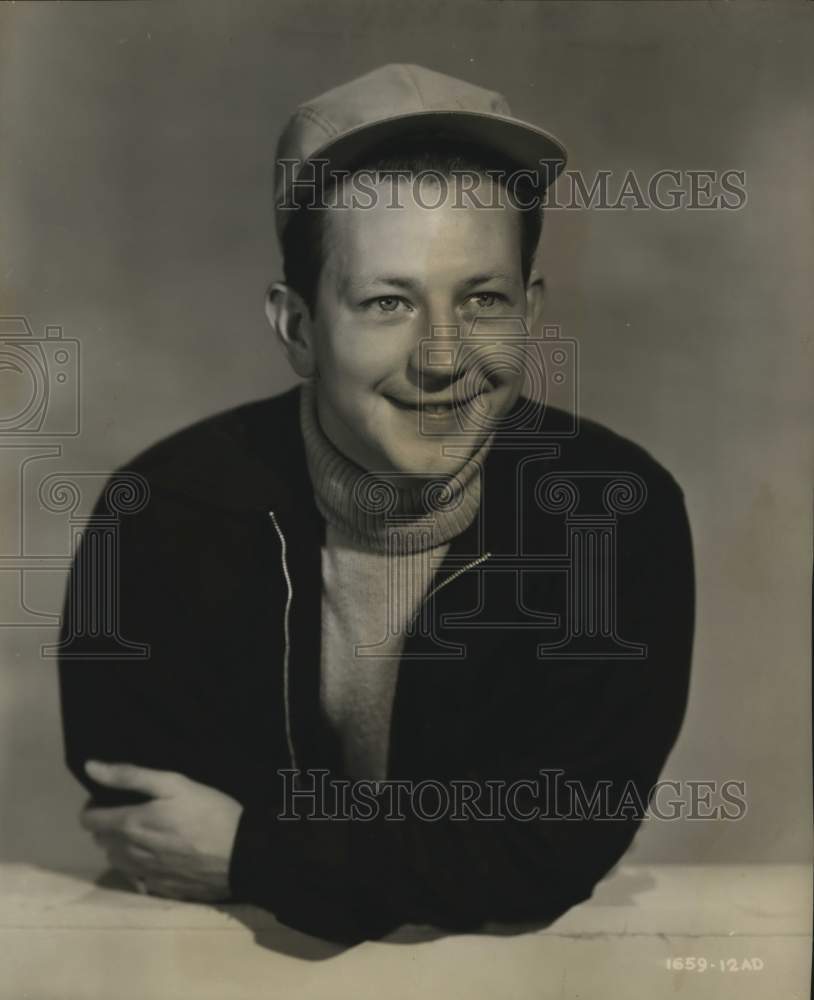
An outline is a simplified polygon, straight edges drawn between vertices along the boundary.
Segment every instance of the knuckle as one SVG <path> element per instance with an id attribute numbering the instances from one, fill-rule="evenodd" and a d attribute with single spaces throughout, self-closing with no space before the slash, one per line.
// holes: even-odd
<path id="1" fill-rule="evenodd" d="M 144 862 L 149 857 L 148 853 L 137 845 L 130 843 L 125 846 L 124 851 L 127 857 L 134 862 Z"/>
<path id="2" fill-rule="evenodd" d="M 161 825 L 166 825 L 173 815 L 173 808 L 169 800 L 163 799 L 158 799 L 150 804 L 148 811 L 146 815 L 152 822 Z"/>
<path id="3" fill-rule="evenodd" d="M 127 841 L 133 841 L 139 836 L 140 830 L 140 823 L 133 817 L 127 817 L 122 822 L 120 828 L 120 832 Z"/>

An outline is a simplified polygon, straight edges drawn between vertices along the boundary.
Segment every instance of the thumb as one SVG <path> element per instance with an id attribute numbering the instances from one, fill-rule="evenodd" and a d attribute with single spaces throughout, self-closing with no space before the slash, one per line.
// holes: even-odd
<path id="1" fill-rule="evenodd" d="M 85 765 L 85 772 L 96 782 L 107 787 L 140 792 L 156 797 L 166 797 L 175 793 L 181 776 L 174 772 L 165 771 L 138 766 L 126 763 L 106 763 L 88 759 Z"/>

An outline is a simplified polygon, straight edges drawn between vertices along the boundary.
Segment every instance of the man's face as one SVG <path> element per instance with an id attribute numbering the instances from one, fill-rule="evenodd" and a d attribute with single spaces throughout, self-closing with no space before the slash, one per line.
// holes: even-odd
<path id="1" fill-rule="evenodd" d="M 341 452 L 368 470 L 431 475 L 454 471 L 481 443 L 516 400 L 523 383 L 523 351 L 516 336 L 523 323 L 508 324 L 515 336 L 507 343 L 507 318 L 526 320 L 527 300 L 521 269 L 521 217 L 512 207 L 486 209 L 454 196 L 454 181 L 449 181 L 449 196 L 442 200 L 440 188 L 422 184 L 419 204 L 413 197 L 411 181 L 399 181 L 396 209 L 392 182 L 381 183 L 374 208 L 329 210 L 325 228 L 324 257 L 311 332 L 317 371 L 317 404 L 321 427 Z M 492 193 L 487 189 L 480 201 L 489 205 Z"/>

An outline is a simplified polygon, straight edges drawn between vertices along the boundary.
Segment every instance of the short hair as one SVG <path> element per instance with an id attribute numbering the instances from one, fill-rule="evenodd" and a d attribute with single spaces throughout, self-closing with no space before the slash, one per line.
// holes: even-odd
<path id="1" fill-rule="evenodd" d="M 427 172 L 449 178 L 461 173 L 491 175 L 506 189 L 505 181 L 519 170 L 517 164 L 496 151 L 478 144 L 419 134 L 396 143 L 374 148 L 348 168 L 348 174 L 364 171 L 374 174 L 398 173 L 414 176 Z M 313 317 L 316 304 L 318 287 L 324 256 L 325 216 L 332 184 L 329 179 L 329 185 L 317 199 L 318 207 L 301 205 L 293 209 L 281 238 L 285 282 L 301 296 Z M 524 284 L 528 283 L 542 228 L 543 214 L 539 193 L 528 176 L 518 174 L 512 181 L 510 204 L 521 216 L 521 267 Z"/>

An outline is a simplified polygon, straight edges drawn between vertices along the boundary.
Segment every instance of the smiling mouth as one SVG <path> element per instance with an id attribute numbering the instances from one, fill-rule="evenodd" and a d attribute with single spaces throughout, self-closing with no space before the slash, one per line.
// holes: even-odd
<path id="1" fill-rule="evenodd" d="M 389 396 L 387 397 L 392 404 L 400 409 L 420 413 L 432 417 L 442 417 L 468 409 L 474 401 L 484 395 L 482 391 L 464 398 L 441 401 L 418 400 L 408 401 Z"/>

